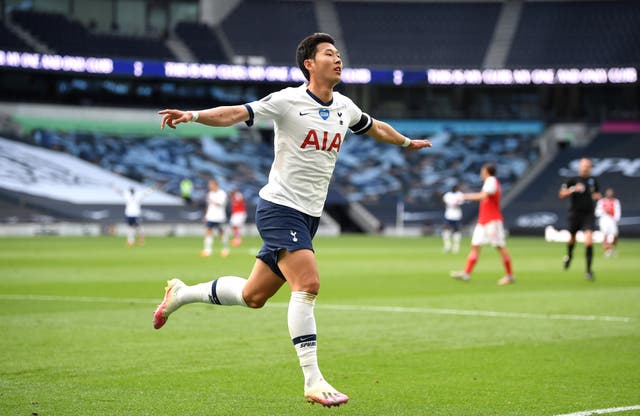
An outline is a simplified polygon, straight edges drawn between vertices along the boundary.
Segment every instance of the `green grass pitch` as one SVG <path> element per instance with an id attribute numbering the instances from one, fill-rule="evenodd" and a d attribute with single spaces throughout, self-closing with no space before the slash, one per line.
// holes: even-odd
<path id="1" fill-rule="evenodd" d="M 485 247 L 471 282 L 465 283 L 448 278 L 450 270 L 463 268 L 469 241 L 465 238 L 461 254 L 443 254 L 438 238 L 405 238 L 346 236 L 338 238 L 317 238 L 315 244 L 321 277 L 321 289 L 316 308 L 319 360 L 325 378 L 352 398 L 346 406 L 331 410 L 304 402 L 302 377 L 288 333 L 286 318 L 289 293 L 287 285 L 261 310 L 196 304 L 177 311 L 162 330 L 152 329 L 152 315 L 168 278 L 180 277 L 188 284 L 208 281 L 222 275 L 249 275 L 260 240 L 249 238 L 227 258 L 200 258 L 201 238 L 149 238 L 146 245 L 127 248 L 122 238 L 71 238 L 49 237 L 0 239 L 0 415 L 517 415 L 555 415 L 588 410 L 640 405 L 640 241 L 621 239 L 618 258 L 604 259 L 600 245 L 596 245 L 594 265 L 597 281 L 584 280 L 584 247 L 579 245 L 570 271 L 560 268 L 565 245 L 544 242 L 542 238 L 510 238 L 508 242 L 518 283 L 502 288 L 495 283 L 504 273 L 496 251 Z M 617 414 L 638 415 L 640 411 L 632 410 Z"/>

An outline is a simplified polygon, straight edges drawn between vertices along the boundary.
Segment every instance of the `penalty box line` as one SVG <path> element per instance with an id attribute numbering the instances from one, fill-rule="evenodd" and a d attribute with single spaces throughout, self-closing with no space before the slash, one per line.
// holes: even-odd
<path id="1" fill-rule="evenodd" d="M 591 315 L 529 313 L 456 309 L 442 308 L 429 308 L 361 305 L 317 304 L 319 310 L 328 310 L 394 313 L 407 313 L 441 315 L 499 318 L 553 320 L 618 322 L 629 323 L 635 320 L 630 317 Z M 22 295 L 0 294 L 0 300 L 35 301 L 60 301 L 93 303 L 148 304 L 157 304 L 160 299 L 134 298 L 123 298 L 101 297 L 43 295 Z M 289 303 L 274 302 L 265 305 L 275 307 L 288 307 Z"/>

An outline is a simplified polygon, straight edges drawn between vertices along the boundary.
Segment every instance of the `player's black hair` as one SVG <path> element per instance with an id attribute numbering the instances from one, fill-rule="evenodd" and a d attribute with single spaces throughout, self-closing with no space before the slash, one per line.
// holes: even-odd
<path id="1" fill-rule="evenodd" d="M 493 163 L 486 163 L 483 167 L 487 172 L 490 176 L 495 176 L 496 172 L 496 165 Z"/>
<path id="2" fill-rule="evenodd" d="M 451 190 L 453 191 L 451 192 L 456 192 L 460 189 L 458 184 L 455 185 L 454 184 Z"/>
<path id="3" fill-rule="evenodd" d="M 130 186 L 129 190 L 131 194 L 134 194 L 135 192 L 135 188 L 131 187 Z"/>
<path id="4" fill-rule="evenodd" d="M 296 52 L 296 62 L 306 79 L 309 80 L 309 71 L 305 67 L 303 62 L 307 59 L 311 59 L 315 57 L 317 45 L 326 42 L 335 45 L 335 41 L 329 34 L 323 33 L 315 33 L 308 36 L 301 41 L 298 46 Z"/>

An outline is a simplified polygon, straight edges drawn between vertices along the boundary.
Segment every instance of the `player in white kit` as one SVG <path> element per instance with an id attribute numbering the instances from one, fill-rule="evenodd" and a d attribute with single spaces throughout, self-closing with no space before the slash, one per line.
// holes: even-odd
<path id="1" fill-rule="evenodd" d="M 220 238 L 222 247 L 221 252 L 221 257 L 225 257 L 229 255 L 228 236 L 225 230 L 227 219 L 226 209 L 228 197 L 225 191 L 220 189 L 216 180 L 209 180 L 209 191 L 206 198 L 207 206 L 204 221 L 205 219 L 206 228 L 204 240 L 204 246 L 200 256 L 204 257 L 208 257 L 212 254 L 214 235 L 214 229 Z"/>
<path id="2" fill-rule="evenodd" d="M 458 185 L 454 185 L 450 191 L 446 192 L 443 196 L 443 201 L 445 205 L 445 211 L 444 216 L 446 224 L 445 225 L 442 232 L 443 244 L 444 244 L 443 251 L 447 252 L 451 251 L 458 254 L 461 237 L 460 226 L 460 222 L 462 218 L 462 211 L 461 206 L 464 202 L 464 195 L 459 189 Z M 453 236 L 453 242 L 451 241 Z"/>
<path id="3" fill-rule="evenodd" d="M 316 329 L 314 307 L 320 284 L 318 269 L 312 243 L 323 209 L 330 181 L 340 149 L 348 129 L 357 134 L 367 134 L 378 141 L 415 150 L 432 146 L 428 140 L 412 140 L 400 134 L 388 124 L 374 119 L 362 111 L 348 98 L 333 90 L 341 79 L 342 61 L 332 36 L 316 33 L 305 38 L 296 49 L 297 63 L 308 82 L 296 88 L 286 88 L 271 94 L 261 100 L 243 105 L 219 107 L 201 111 L 164 110 L 159 112 L 163 116 L 161 125 L 175 128 L 177 124 L 197 121 L 208 126 L 229 126 L 243 121 L 252 126 L 254 120 L 274 120 L 274 158 L 267 184 L 260 190 L 255 223 L 264 242 L 248 279 L 232 276 L 221 277 L 211 282 L 188 286 L 178 279 L 169 280 L 163 300 L 154 313 L 154 328 L 161 328 L 173 312 L 186 303 L 199 302 L 260 308 L 287 282 L 291 290 L 288 314 L 288 327 L 304 376 L 304 395 L 307 400 L 327 406 L 336 406 L 347 402 L 349 398 L 329 384 L 320 372 L 316 352 Z"/>

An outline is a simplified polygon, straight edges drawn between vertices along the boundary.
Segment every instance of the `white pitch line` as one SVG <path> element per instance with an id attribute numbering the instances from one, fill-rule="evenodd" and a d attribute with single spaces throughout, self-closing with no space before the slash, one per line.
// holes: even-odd
<path id="1" fill-rule="evenodd" d="M 578 412 L 559 415 L 554 416 L 587 416 L 605 414 L 624 412 L 634 410 L 640 410 L 640 405 L 632 405 L 634 406 L 618 407 L 614 408 L 598 409 L 582 411 Z"/>
<path id="2" fill-rule="evenodd" d="M 413 313 L 439 315 L 503 318 L 555 320 L 621 322 L 628 323 L 634 321 L 632 317 L 564 314 L 545 314 L 510 312 L 453 309 L 439 308 L 397 307 L 389 306 L 347 305 L 327 304 L 318 304 L 318 310 L 330 310 L 399 313 Z M 75 296 L 37 295 L 22 295 L 0 294 L 0 299 L 9 300 L 42 301 L 62 301 L 96 303 L 102 302 L 106 303 L 139 304 L 157 304 L 160 299 L 95 297 Z M 267 305 L 273 307 L 288 307 L 288 303 L 274 302 Z"/>

